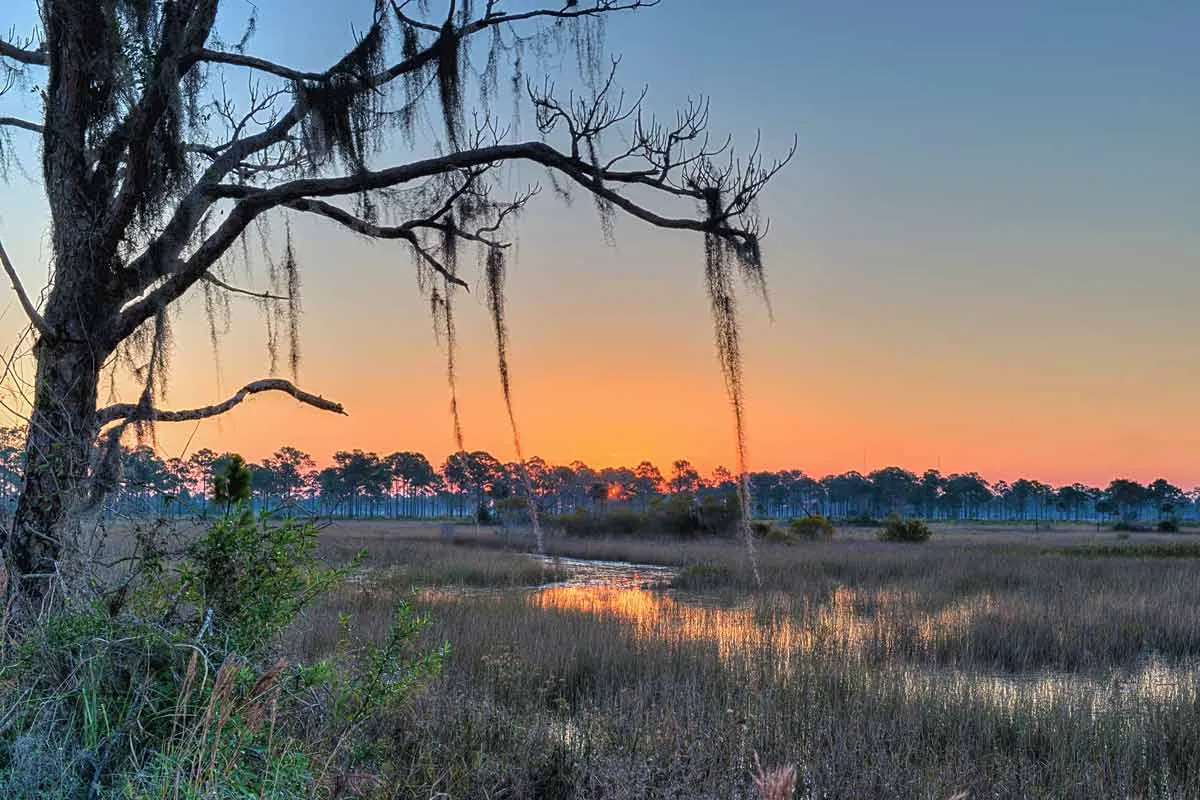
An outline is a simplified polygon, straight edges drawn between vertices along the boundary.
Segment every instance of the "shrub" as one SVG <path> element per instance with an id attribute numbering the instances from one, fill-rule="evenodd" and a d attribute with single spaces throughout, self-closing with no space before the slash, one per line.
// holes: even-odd
<path id="1" fill-rule="evenodd" d="M 670 587 L 685 590 L 703 590 L 721 587 L 729 583 L 733 576 L 733 571 L 725 565 L 708 562 L 689 564 L 673 579 Z"/>
<path id="2" fill-rule="evenodd" d="M 1158 532 L 1176 533 L 1180 531 L 1180 527 L 1178 521 L 1172 518 L 1167 518 L 1159 521 L 1157 525 Z"/>
<path id="3" fill-rule="evenodd" d="M 736 531 L 740 516 L 740 506 L 735 494 L 706 496 L 698 501 L 690 494 L 678 494 L 653 502 L 648 512 L 640 512 L 625 508 L 616 508 L 597 514 L 578 509 L 572 513 L 550 518 L 549 524 L 559 526 L 567 536 L 600 536 L 664 535 L 690 538 L 700 535 L 730 535 Z"/>
<path id="4" fill-rule="evenodd" d="M 752 520 L 750 523 L 751 532 L 757 537 L 762 538 L 770 538 L 777 530 L 771 522 L 762 520 Z"/>
<path id="5" fill-rule="evenodd" d="M 364 643 L 344 619 L 339 644 L 327 659 L 311 664 L 292 664 L 281 657 L 280 635 L 318 595 L 346 576 L 348 569 L 327 570 L 315 556 L 316 527 L 289 520 L 277 523 L 251 512 L 242 493 L 245 465 L 231 460 L 219 485 L 228 509 L 174 564 L 164 560 L 164 547 L 142 540 L 132 576 L 121 591 L 88 605 L 72 605 L 25 628 L 15 646 L 0 649 L 0 708 L 7 709 L 0 733 L 0 796 L 8 799 L 106 797 L 141 798 L 267 798 L 281 800 L 333 793 L 337 779 L 369 758 L 374 739 L 368 724 L 439 670 L 445 648 L 419 653 L 414 642 L 428 621 L 401 603 L 382 644 Z"/>
<path id="6" fill-rule="evenodd" d="M 885 521 L 883 529 L 878 534 L 877 538 L 882 541 L 916 543 L 928 541 L 932 533 L 927 524 L 919 519 L 906 519 L 894 514 Z"/>
<path id="7" fill-rule="evenodd" d="M 646 531 L 648 527 L 647 516 L 627 509 L 616 509 L 601 515 L 592 515 L 581 509 L 572 513 L 553 518 L 550 523 L 560 526 L 566 535 L 583 537 L 590 536 L 624 536 L 635 535 Z"/>
<path id="8" fill-rule="evenodd" d="M 797 543 L 799 539 L 788 531 L 777 528 L 772 526 L 763 537 L 765 541 L 776 544 L 783 544 L 791 546 Z"/>
<path id="9" fill-rule="evenodd" d="M 741 506 L 737 495 L 734 491 L 717 495 L 705 495 L 699 502 L 696 511 L 697 520 L 700 531 L 709 535 L 720 536 L 726 536 L 735 533 L 741 520 Z"/>
<path id="10" fill-rule="evenodd" d="M 687 493 L 672 494 L 665 499 L 653 504 L 651 514 L 656 528 L 665 533 L 673 535 L 691 537 L 696 535 L 701 529 L 700 521 L 694 505 L 694 497 Z"/>
<path id="11" fill-rule="evenodd" d="M 827 518 L 821 515 L 811 515 L 792 520 L 787 531 L 798 539 L 810 541 L 828 540 L 833 538 L 835 531 L 833 523 Z"/>
<path id="12" fill-rule="evenodd" d="M 185 561 L 178 569 L 178 588 L 169 589 L 172 595 L 190 603 L 194 612 L 202 610 L 207 619 L 192 619 L 199 627 L 210 625 L 229 639 L 231 648 L 247 655 L 258 655 L 257 650 L 272 645 L 275 638 L 313 599 L 339 583 L 358 562 L 337 570 L 323 568 L 316 559 L 317 527 L 288 519 L 275 524 L 265 512 L 256 517 L 246 505 L 241 505 L 212 524 L 207 533 L 190 547 Z"/>

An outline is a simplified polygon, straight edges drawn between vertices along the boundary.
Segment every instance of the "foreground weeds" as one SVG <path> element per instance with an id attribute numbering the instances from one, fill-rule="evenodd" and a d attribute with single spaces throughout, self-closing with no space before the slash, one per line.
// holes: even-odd
<path id="1" fill-rule="evenodd" d="M 387 602 L 386 620 L 372 638 L 360 636 L 352 621 L 342 616 L 321 657 L 302 660 L 284 651 L 285 634 L 297 625 L 311 604 L 357 571 L 357 561 L 331 569 L 316 559 L 318 530 L 311 525 L 253 515 L 245 503 L 250 478 L 235 460 L 229 478 L 244 478 L 245 492 L 228 496 L 229 511 L 173 558 L 156 542 L 145 538 L 126 582 L 90 601 L 70 597 L 57 612 L 35 619 L 0 618 L 0 794 L 6 800 L 81 800 L 88 798 L 217 800 L 360 796 L 382 789 L 388 754 L 378 746 L 379 725 L 438 671 L 446 650 L 441 646 L 414 647 L 428 620 L 397 597 Z"/>

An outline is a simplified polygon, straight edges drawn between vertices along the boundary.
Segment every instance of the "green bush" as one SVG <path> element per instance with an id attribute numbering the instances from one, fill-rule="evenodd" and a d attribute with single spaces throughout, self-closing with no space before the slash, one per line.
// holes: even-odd
<path id="1" fill-rule="evenodd" d="M 894 514 L 885 521 L 883 529 L 878 533 L 877 538 L 882 541 L 916 543 L 928 541 L 932 533 L 929 527 L 924 521 L 917 519 L 906 519 Z"/>
<path id="2" fill-rule="evenodd" d="M 1159 521 L 1157 525 L 1158 532 L 1176 533 L 1180 531 L 1180 527 L 1178 521 L 1172 518 L 1167 518 Z"/>
<path id="3" fill-rule="evenodd" d="M 654 502 L 648 511 L 640 512 L 625 508 L 617 508 L 598 514 L 579 509 L 572 513 L 548 519 L 548 523 L 559 527 L 568 536 L 672 536 L 689 538 L 701 535 L 726 536 L 735 534 L 740 517 L 740 507 L 736 495 L 709 495 L 697 501 L 691 494 L 677 494 Z"/>
<path id="4" fill-rule="evenodd" d="M 327 659 L 311 664 L 293 664 L 282 658 L 281 633 L 299 617 L 312 600 L 346 576 L 347 570 L 326 570 L 315 558 L 316 527 L 292 521 L 277 523 L 250 511 L 240 489 L 245 465 L 231 461 L 220 485 L 229 510 L 173 564 L 164 559 L 164 548 L 142 537 L 135 571 L 122 590 L 88 605 L 70 606 L 27 627 L 13 646 L 0 649 L 0 797 L 16 800 L 110 797 L 134 800 L 168 797 L 222 800 L 251 797 L 281 800 L 309 797 L 370 757 L 373 744 L 369 723 L 403 699 L 439 669 L 445 648 L 420 653 L 414 643 L 427 621 L 402 603 L 382 644 L 362 641 L 345 619 L 338 645 Z"/>
<path id="5" fill-rule="evenodd" d="M 227 637 L 231 648 L 246 655 L 258 655 L 257 650 L 272 646 L 276 637 L 315 598 L 342 581 L 353 566 L 335 570 L 323 568 L 316 559 L 317 529 L 313 525 L 290 520 L 274 523 L 266 513 L 255 516 L 247 506 L 241 504 L 211 525 L 207 533 L 190 547 L 185 560 L 178 570 L 177 585 L 170 594 L 190 604 L 194 613 L 202 611 L 206 618 L 192 620 L 202 627 L 209 623 L 219 635 Z"/>
<path id="6" fill-rule="evenodd" d="M 832 522 L 822 515 L 811 515 L 792 520 L 787 531 L 797 539 L 811 541 L 832 539 L 835 533 L 835 528 Z"/>
<path id="7" fill-rule="evenodd" d="M 626 509 L 615 509 L 607 513 L 599 515 L 589 514 L 581 508 L 573 513 L 552 518 L 550 522 L 560 527 L 566 535 L 583 537 L 592 536 L 624 536 L 635 535 L 649 531 L 649 521 L 645 515 Z"/>

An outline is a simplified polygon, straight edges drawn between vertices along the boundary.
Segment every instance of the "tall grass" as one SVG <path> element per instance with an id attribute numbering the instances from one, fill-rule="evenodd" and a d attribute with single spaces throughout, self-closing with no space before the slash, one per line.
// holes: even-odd
<path id="1" fill-rule="evenodd" d="M 554 602 L 555 591 L 427 594 L 419 602 L 436 620 L 426 635 L 453 648 L 441 677 L 390 722 L 389 779 L 397 796 L 444 792 L 451 797 L 749 797 L 755 795 L 755 753 L 767 764 L 796 764 L 796 797 L 859 798 L 1036 797 L 1200 797 L 1200 707 L 1195 669 L 1200 650 L 1200 560 L 1080 557 L 1024 542 L 937 541 L 918 547 L 858 541 L 763 547 L 764 591 L 758 594 L 736 545 L 620 542 L 633 561 L 709 565 L 702 591 L 592 595 L 593 601 Z M 344 610 L 354 613 L 360 630 L 383 629 L 393 597 L 379 585 L 346 586 L 312 622 Z M 316 654 L 328 643 L 317 626 L 296 645 Z M 617 543 L 586 543 L 610 558 Z M 433 559 L 465 548 L 430 549 Z"/>

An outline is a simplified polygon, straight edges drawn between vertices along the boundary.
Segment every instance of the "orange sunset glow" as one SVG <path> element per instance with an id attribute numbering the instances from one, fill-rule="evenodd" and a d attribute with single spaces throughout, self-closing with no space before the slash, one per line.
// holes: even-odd
<path id="1" fill-rule="evenodd" d="M 1168 479 L 1187 488 L 1200 484 L 1200 427 L 1195 424 L 1200 374 L 1189 366 L 1200 326 L 1192 301 L 1200 292 L 1196 162 L 1197 119 L 1184 61 L 1154 72 L 1144 65 L 1175 51 L 1156 47 L 1128 60 L 1092 54 L 1106 38 L 1066 37 L 1055 50 L 1022 54 L 1046 69 L 1018 70 L 1001 22 L 930 21 L 929 31 L 948 25 L 946 52 L 924 46 L 917 32 L 866 47 L 847 32 L 858 26 L 833 13 L 809 15 L 795 8 L 781 26 L 748 21 L 768 62 L 725 70 L 695 48 L 646 49 L 644 41 L 674 41 L 666 14 L 611 30 L 614 48 L 627 43 L 630 86 L 649 82 L 648 109 L 668 116 L 698 85 L 713 92 L 711 127 L 778 157 L 796 140 L 796 156 L 764 191 L 759 206 L 772 225 L 763 243 L 770 305 L 740 291 L 750 470 L 801 469 L 812 476 L 897 465 L 913 470 L 977 471 L 991 480 L 1029 477 L 1050 482 Z M 701 236 L 659 230 L 621 214 L 608 244 L 590 202 L 561 203 L 538 169 L 515 168 L 504 188 L 542 186 L 517 227 L 506 286 L 514 407 L 525 455 L 598 467 L 688 459 L 706 474 L 719 465 L 737 468 L 732 419 L 715 350 Z M 221 419 L 158 431 L 158 446 L 166 456 L 206 447 L 260 459 L 284 444 L 299 447 L 324 465 L 336 450 L 420 450 L 438 465 L 454 450 L 445 362 L 409 255 L 396 243 L 364 241 L 324 220 L 300 217 L 291 221 L 302 280 L 302 387 L 345 404 L 349 416 L 328 416 L 279 396 L 257 396 Z M 201 297 L 189 297 L 176 318 L 166 408 L 207 405 L 268 372 L 265 321 L 256 301 L 233 297 L 227 332 L 214 355 Z M 470 290 L 458 299 L 458 390 L 466 447 L 517 457 L 500 393 L 484 282 L 472 251 L 465 259 Z M 0 204 L 0 232 L 28 286 L 46 284 L 48 214 L 39 187 L 14 173 Z M 269 43 L 283 62 L 323 63 L 300 33 Z M 696 33 L 707 41 L 725 27 L 705 4 Z M 11 297 L 0 327 L 14 336 L 23 319 Z M 262 258 L 252 251 L 245 283 L 261 290 Z M 332 10 L 295 25 L 345 25 Z M 36 164 L 34 148 L 17 137 L 13 155 Z M 139 387 L 123 383 L 118 398 L 135 399 Z M 23 403 L 14 384 L 8 405 L 19 414 Z M 777 43 L 785 29 L 800 38 Z"/>

